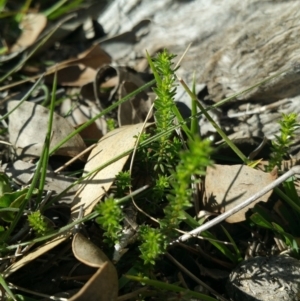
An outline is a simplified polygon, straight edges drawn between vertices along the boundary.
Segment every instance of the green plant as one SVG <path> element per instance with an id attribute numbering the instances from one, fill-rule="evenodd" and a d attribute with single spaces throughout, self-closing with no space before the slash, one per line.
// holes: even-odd
<path id="1" fill-rule="evenodd" d="M 123 209 L 130 200 L 134 199 L 148 215 L 147 218 L 138 212 L 137 222 L 139 226 L 139 247 L 143 261 L 153 265 L 156 261 L 158 256 L 165 253 L 169 242 L 177 235 L 176 228 L 187 227 L 191 228 L 199 226 L 200 222 L 186 212 L 192 207 L 192 195 L 191 186 L 195 178 L 199 179 L 204 173 L 205 167 L 212 164 L 210 157 L 212 150 L 208 141 L 201 140 L 197 135 L 199 131 L 197 122 L 200 114 L 204 114 L 212 123 L 223 138 L 245 162 L 249 163 L 247 159 L 231 142 L 208 114 L 209 108 L 205 110 L 199 105 L 195 96 L 195 81 L 191 92 L 186 88 L 192 99 L 192 118 L 184 121 L 174 102 L 177 84 L 175 73 L 177 69 L 172 62 L 175 56 L 163 50 L 153 61 L 148 57 L 155 79 L 114 104 L 77 129 L 52 149 L 50 149 L 52 115 L 54 110 L 56 82 L 53 86 L 48 130 L 40 160 L 37 162 L 33 180 L 29 187 L 19 191 L 11 191 L 8 182 L 3 185 L 3 194 L 0 198 L 0 217 L 5 227 L 0 226 L 1 251 L 4 253 L 20 247 L 47 240 L 54 236 L 71 230 L 76 224 L 95 219 L 105 231 L 104 235 L 111 244 L 118 242 L 121 236 L 124 218 Z M 137 93 L 154 84 L 156 83 L 155 117 L 156 123 L 156 128 L 142 134 L 140 139 L 133 174 L 123 171 L 116 176 L 115 186 L 109 192 L 116 194 L 103 201 L 96 207 L 94 212 L 59 229 L 51 232 L 43 215 L 43 211 L 59 200 L 68 189 L 74 186 L 93 174 L 132 152 L 132 149 L 97 167 L 88 174 L 81 177 L 61 193 L 45 204 L 43 200 L 46 173 L 49 157 L 54 154 L 58 148 L 98 118 L 104 116 Z M 226 257 L 234 263 L 238 262 L 242 258 L 237 245 L 225 227 L 223 231 L 231 243 L 230 248 L 218 241 L 216 236 L 207 231 L 202 234 L 209 241 Z M 80 5 L 82 0 L 70 2 L 63 0 L 55 4 L 48 10 L 43 12 L 50 19 L 54 19 Z M 12 236 L 23 226 L 24 217 L 28 216 L 29 225 L 37 232 L 37 237 L 15 244 L 9 243 Z M 292 247 L 295 241 L 292 237 L 298 234 L 288 230 L 279 223 L 269 221 L 264 223 L 271 230 L 282 237 L 286 238 L 286 243 Z M 55 27 L 42 41 L 9 72 L 2 77 L 3 81 L 20 69 L 33 54 L 54 33 Z M 180 293 L 178 297 L 187 295 L 206 300 L 212 300 L 212 298 L 189 291 L 182 292 L 182 288 L 156 283 L 150 281 L 148 284 L 168 290 L 173 290 Z M 137 192 L 135 181 L 135 171 L 147 174 L 146 183 L 150 186 L 149 190 L 142 193 L 131 193 L 131 188 Z M 300 205 L 296 198 L 295 187 L 291 181 L 284 184 L 286 198 L 290 198 L 295 207 Z M 15 24 L 21 20 L 31 1 L 24 1 L 24 11 L 20 11 L 15 17 Z M 107 120 L 109 131 L 116 127 L 113 120 Z M 284 209 L 286 219 L 291 222 L 289 208 Z M 283 153 L 290 147 L 286 144 L 286 150 L 274 148 L 274 152 Z M 179 129 L 186 139 L 182 139 L 174 130 Z M 287 141 L 282 138 L 278 145 L 283 144 Z M 5 288 L 5 281 L 1 278 L 1 285 Z M 154 216 L 153 221 L 148 218 L 150 214 Z M 40 84 L 41 77 L 33 88 Z M 197 113 L 197 104 L 202 112 Z M 223 101 L 211 107 L 221 105 Z M 286 132 L 284 137 L 290 137 Z M 190 123 L 190 128 L 186 125 Z"/>
<path id="2" fill-rule="evenodd" d="M 156 178 L 155 184 L 153 188 L 153 199 L 160 200 L 164 197 L 166 190 L 170 188 L 170 186 L 171 186 L 169 181 L 169 177 L 168 177 L 164 175 L 159 174 L 157 180 Z"/>
<path id="3" fill-rule="evenodd" d="M 114 119 L 110 118 L 106 119 L 108 131 L 110 131 L 116 128 L 117 127 L 116 125 L 116 121 Z"/>
<path id="4" fill-rule="evenodd" d="M 280 135 L 275 135 L 275 139 L 272 142 L 272 151 L 271 158 L 269 164 L 269 168 L 272 169 L 276 165 L 280 170 L 281 166 L 281 162 L 287 154 L 291 144 L 293 143 L 293 139 L 295 136 L 295 132 L 300 126 L 297 122 L 297 113 L 292 113 L 290 114 L 283 114 L 279 121 L 280 127 Z"/>
<path id="5" fill-rule="evenodd" d="M 159 255 L 164 253 L 168 244 L 174 237 L 176 233 L 176 229 L 185 218 L 185 211 L 191 207 L 191 192 L 190 188 L 192 181 L 192 175 L 203 175 L 206 167 L 212 163 L 209 158 L 212 150 L 208 141 L 203 141 L 196 135 L 192 135 L 192 131 L 185 126 L 185 132 L 190 138 L 188 144 L 188 150 L 182 152 L 182 143 L 178 137 L 170 129 L 174 125 L 175 119 L 183 120 L 174 102 L 174 98 L 176 91 L 176 78 L 175 74 L 176 68 L 172 68 L 174 55 L 170 54 L 166 51 L 162 51 L 153 62 L 148 56 L 149 63 L 155 76 L 157 86 L 154 89 L 157 96 L 154 105 L 155 110 L 154 113 L 156 124 L 154 135 L 159 137 L 143 148 L 138 148 L 142 158 L 139 162 L 140 168 L 144 170 L 143 164 L 147 164 L 152 176 L 152 183 L 154 183 L 152 190 L 151 203 L 156 203 L 163 206 L 162 216 L 159 220 L 159 225 L 155 227 L 146 224 L 140 227 L 139 233 L 141 257 L 147 265 L 149 263 L 154 264 L 155 260 Z M 119 236 L 120 230 L 121 212 L 118 208 L 117 202 L 112 199 L 108 199 L 97 207 L 97 211 L 102 215 L 97 220 L 106 231 L 105 235 L 115 241 Z M 130 174 L 126 172 L 122 172 L 116 176 L 116 182 L 118 194 L 123 193 L 131 184 Z M 147 136 L 143 136 L 140 142 L 141 145 Z M 143 209 L 148 212 L 147 206 Z"/>
<path id="6" fill-rule="evenodd" d="M 168 202 L 164 209 L 164 217 L 159 220 L 160 226 L 160 230 L 144 226 L 142 232 L 142 243 L 140 247 L 141 257 L 147 263 L 154 264 L 154 260 L 161 254 L 164 253 L 168 244 L 172 239 L 176 233 L 175 230 L 186 217 L 185 211 L 191 207 L 191 192 L 190 188 L 192 175 L 203 175 L 205 172 L 205 167 L 212 164 L 209 158 L 209 156 L 211 149 L 208 141 L 202 141 L 198 138 L 197 138 L 189 143 L 189 151 L 182 152 L 180 156 L 180 161 L 170 180 L 171 190 L 166 197 Z"/>
<path id="7" fill-rule="evenodd" d="M 270 214 L 266 213 L 263 209 L 257 206 L 253 209 L 255 213 L 250 217 L 251 221 L 260 227 L 271 230 L 275 233 L 275 236 L 281 238 L 284 242 L 292 251 L 295 256 L 299 256 L 299 247 L 296 238 L 300 233 L 297 225 L 300 218 L 300 200 L 295 187 L 295 178 L 290 178 L 282 184 L 284 192 L 277 188 L 275 190 L 277 193 L 286 203 L 282 203 L 280 207 L 281 217 L 277 219 L 281 222 L 281 225 L 271 219 Z M 297 122 L 297 114 L 293 113 L 290 114 L 283 114 L 279 122 L 280 127 L 279 131 L 279 135 L 275 135 L 275 139 L 272 141 L 271 154 L 268 167 L 269 172 L 276 166 L 281 173 L 282 162 L 287 155 L 290 147 L 292 145 L 296 132 L 300 125 Z"/>
<path id="8" fill-rule="evenodd" d="M 250 220 L 260 227 L 271 230 L 271 231 L 275 233 L 275 237 L 277 237 L 281 239 L 292 252 L 293 256 L 299 256 L 299 247 L 296 238 L 296 236 L 292 234 L 285 231 L 284 227 L 273 221 L 269 213 L 267 213 L 261 208 L 257 206 L 253 209 L 255 213 L 251 215 Z M 288 215 L 291 219 L 292 215 L 289 211 Z M 294 231 L 291 229 L 289 229 L 289 231 Z"/>
<path id="9" fill-rule="evenodd" d="M 120 197 L 127 193 L 129 189 L 131 186 L 131 175 L 129 171 L 120 171 L 116 176 L 115 182 L 117 187 L 117 196 Z"/>
<path id="10" fill-rule="evenodd" d="M 272 149 L 271 158 L 269 162 L 269 168 L 270 170 L 276 166 L 281 170 L 281 165 L 282 161 L 287 154 L 295 136 L 295 132 L 300 126 L 297 122 L 297 115 L 295 112 L 290 114 L 283 114 L 279 121 L 280 127 L 280 135 L 275 135 L 275 139 L 272 142 Z"/>
<path id="11" fill-rule="evenodd" d="M 139 247 L 141 254 L 141 256 L 140 256 L 143 260 L 145 264 L 150 264 L 154 265 L 156 260 L 158 256 L 164 253 L 166 249 L 168 244 L 168 240 L 167 238 L 160 229 L 156 228 L 157 229 L 146 226 L 141 226 L 139 230 L 140 239 L 142 242 L 140 246 Z"/>
<path id="12" fill-rule="evenodd" d="M 179 226 L 180 222 L 185 219 L 184 211 L 191 207 L 191 191 L 190 186 L 192 181 L 191 178 L 192 175 L 204 175 L 206 166 L 212 165 L 212 161 L 209 159 L 212 149 L 208 140 L 201 141 L 197 136 L 195 140 L 188 143 L 189 149 L 180 154 L 180 160 L 173 175 L 173 179 L 171 181 L 172 188 L 171 192 L 167 197 L 168 203 L 164 210 L 165 216 L 160 222 L 162 228 L 169 228 L 173 229 Z"/>
<path id="13" fill-rule="evenodd" d="M 167 283 L 155 280 L 149 279 L 145 277 L 138 276 L 126 275 L 127 278 L 136 281 L 149 285 L 161 290 L 165 290 L 169 292 L 175 292 L 179 294 L 176 296 L 182 300 L 181 298 L 184 295 L 189 298 L 189 299 L 193 297 L 199 299 L 199 300 L 210 301 L 216 301 L 217 299 L 208 296 L 204 294 L 189 290 L 184 288 L 177 285 Z"/>
<path id="14" fill-rule="evenodd" d="M 49 8 L 43 12 L 46 17 L 51 20 L 57 19 L 59 17 L 75 9 L 79 8 L 83 1 L 81 0 L 77 0 L 70 2 L 67 0 L 60 0 Z"/>
<path id="15" fill-rule="evenodd" d="M 206 167 L 212 163 L 209 157 L 212 150 L 209 145 L 209 141 L 201 141 L 198 136 L 193 136 L 191 130 L 185 127 L 185 132 L 190 139 L 188 145 L 188 151 L 181 152 L 182 146 L 180 140 L 171 133 L 163 136 L 155 142 L 151 144 L 151 158 L 155 161 L 153 169 L 157 171 L 155 185 L 153 188 L 155 200 L 161 202 L 162 198 L 168 201 L 164 206 L 164 215 L 159 221 L 159 228 L 154 229 L 144 225 L 140 233 L 142 242 L 139 248 L 141 252 L 141 258 L 147 263 L 153 263 L 160 254 L 164 253 L 168 244 L 175 234 L 175 230 L 185 218 L 185 210 L 191 207 L 191 192 L 190 188 L 192 175 L 203 175 Z M 175 118 L 182 120 L 174 102 L 174 98 L 176 91 L 175 74 L 176 68 L 172 68 L 174 55 L 170 54 L 165 50 L 153 61 L 148 56 L 148 60 L 156 80 L 157 86 L 154 90 L 157 96 L 154 106 L 156 110 L 154 113 L 156 122 L 156 133 L 159 134 L 165 132 L 173 125 Z"/>
<path id="16" fill-rule="evenodd" d="M 105 231 L 104 235 L 108 238 L 105 240 L 109 242 L 116 243 L 120 237 L 120 233 L 122 229 L 121 222 L 123 218 L 123 214 L 120 206 L 115 199 L 110 197 L 96 206 L 95 210 L 100 214 L 100 216 L 96 218 L 96 221 Z"/>
<path id="17" fill-rule="evenodd" d="M 156 80 L 156 88 L 153 89 L 157 96 L 154 105 L 155 110 L 154 114 L 156 123 L 156 133 L 163 133 L 173 125 L 176 116 L 174 111 L 175 107 L 174 97 L 176 92 L 176 83 L 175 71 L 177 70 L 172 68 L 174 55 L 170 54 L 166 51 L 162 51 L 153 62 L 148 55 L 148 60 Z M 163 174 L 167 172 L 166 168 L 171 169 L 174 165 L 174 160 L 178 153 L 181 147 L 180 141 L 175 137 L 171 137 L 172 133 L 167 134 L 162 136 L 156 141 L 152 143 L 151 147 L 153 151 L 151 155 L 152 159 L 155 163 L 154 166 L 154 170 L 159 170 L 159 172 Z"/>
<path id="18" fill-rule="evenodd" d="M 28 220 L 29 224 L 37 234 L 38 236 L 42 236 L 47 234 L 52 231 L 52 229 L 49 224 L 46 220 L 44 216 L 42 215 L 40 211 L 34 211 L 36 212 L 32 212 L 29 216 L 28 214 Z"/>

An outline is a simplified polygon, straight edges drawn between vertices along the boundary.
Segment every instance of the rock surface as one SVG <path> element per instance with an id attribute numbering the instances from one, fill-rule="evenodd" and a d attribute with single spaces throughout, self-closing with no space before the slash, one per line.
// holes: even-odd
<path id="1" fill-rule="evenodd" d="M 230 274 L 228 283 L 227 284 L 227 292 L 234 301 L 244 300 L 242 301 L 298 301 L 300 296 L 300 261 L 287 256 L 273 256 L 269 258 L 261 257 L 252 258 L 243 262 Z"/>
<path id="2" fill-rule="evenodd" d="M 300 23 L 300 1 L 266 1 L 246 0 L 242 1 L 232 0 L 223 1 L 211 0 L 177 1 L 170 0 L 160 1 L 133 0 L 129 1 L 115 0 L 99 19 L 105 30 L 112 35 L 129 31 L 141 21 L 149 18 L 151 22 L 133 48 L 137 56 L 144 56 L 146 48 L 150 53 L 165 47 L 176 54 L 181 55 L 189 43 L 193 44 L 182 63 L 182 68 L 179 72 L 189 80 L 193 71 L 197 71 L 198 81 L 207 83 L 210 96 L 215 101 L 247 88 L 271 75 L 287 70 L 283 75 L 262 89 L 257 89 L 239 98 L 256 98 L 270 101 L 298 95 L 300 91 L 300 86 L 295 84 L 300 78 L 300 51 L 298 44 L 300 33 L 299 29 Z"/>
<path id="3" fill-rule="evenodd" d="M 119 35 L 114 41 L 106 41 L 100 45 L 104 47 L 115 47 L 115 51 L 109 51 L 115 54 L 114 60 L 119 64 L 129 65 L 140 71 L 146 69 L 145 56 L 146 49 L 151 55 L 164 47 L 181 57 L 189 43 L 193 44 L 182 61 L 181 66 L 177 73 L 191 87 L 194 70 L 196 74 L 196 89 L 199 94 L 205 85 L 203 98 L 218 102 L 224 98 L 246 89 L 280 72 L 281 75 L 261 86 L 254 89 L 231 100 L 226 109 L 214 115 L 214 119 L 221 124 L 227 133 L 235 132 L 239 138 L 254 136 L 272 138 L 278 129 L 277 121 L 283 113 L 300 113 L 299 99 L 300 95 L 300 49 L 298 43 L 300 39 L 300 1 L 272 0 L 268 1 L 246 0 L 242 1 L 234 0 L 221 1 L 217 0 L 170 0 L 158 1 L 136 0 L 114 0 L 99 18 L 99 21 L 110 36 Z M 179 85 L 176 100 L 189 105 L 190 99 Z M 213 129 L 204 130 L 203 121 L 201 131 L 204 136 Z M 125 40 L 124 32 L 130 32 Z M 273 104 L 272 108 L 263 106 Z M 230 106 L 230 118 L 228 112 L 228 106 Z M 247 108 L 243 105 L 247 101 Z"/>

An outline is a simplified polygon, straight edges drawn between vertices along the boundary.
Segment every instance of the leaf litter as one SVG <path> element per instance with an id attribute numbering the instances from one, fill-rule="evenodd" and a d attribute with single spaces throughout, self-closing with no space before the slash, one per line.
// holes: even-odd
<path id="1" fill-rule="evenodd" d="M 144 19 L 122 32 L 108 37 L 100 37 L 99 42 L 91 46 L 91 41 L 85 38 L 80 42 L 71 43 L 76 50 L 76 54 L 63 43 L 67 35 L 80 28 L 95 7 L 91 6 L 69 22 L 69 33 L 56 32 L 40 51 L 39 56 L 46 59 L 53 58 L 65 47 L 67 53 L 61 56 L 69 58 L 55 61 L 55 65 L 46 69 L 45 84 L 52 84 L 55 70 L 58 75 L 58 83 L 68 95 L 64 99 L 61 106 L 55 115 L 55 120 L 51 142 L 51 148 L 73 131 L 78 126 L 97 115 L 111 104 L 133 91 L 149 80 L 133 70 L 147 70 L 144 58 L 137 55 L 139 46 L 140 48 L 150 35 L 154 22 Z M 84 158 L 83 175 L 104 164 L 119 155 L 128 152 L 123 158 L 97 172 L 86 179 L 78 186 L 72 188 L 76 195 L 71 201 L 69 221 L 78 218 L 81 209 L 84 216 L 91 212 L 94 206 L 108 193 L 114 182 L 116 174 L 123 169 L 136 140 L 135 136 L 144 128 L 142 124 L 154 100 L 152 94 L 145 90 L 123 104 L 110 117 L 116 119 L 120 128 L 108 133 L 106 118 L 96 120 L 86 132 L 76 135 L 58 150 L 55 155 L 75 157 L 87 147 L 83 139 L 92 139 L 98 141 L 97 145 L 90 154 L 88 159 Z M 2 167 L 2 171 L 14 180 L 16 185 L 25 186 L 31 181 L 35 164 L 27 160 L 36 160 L 40 156 L 44 142 L 49 113 L 48 109 L 32 102 L 36 98 L 32 96 L 30 100 L 26 102 L 10 115 L 8 123 L 9 139 L 16 151 L 17 158 Z M 277 175 L 256 170 L 244 165 L 217 166 L 208 169 L 205 181 L 205 197 L 203 203 L 203 209 L 216 213 L 221 213 L 231 208 L 276 179 Z M 81 262 L 99 268 L 79 291 L 69 300 L 115 300 L 118 288 L 115 268 L 105 254 L 96 246 L 80 234 L 76 234 L 73 238 L 72 249 L 75 257 Z M 14 57 L 26 54 L 47 34 L 45 18 L 42 14 L 27 14 L 23 21 L 23 31 L 10 48 L 10 56 L 4 57 L 3 62 L 8 62 Z M 72 233 L 66 232 L 25 252 L 23 258 L 14 263 L 6 262 L 4 275 L 8 276 L 16 273 L 21 267 L 25 268 L 45 253 L 50 254 L 56 246 L 66 245 Z M 223 60 L 215 64 L 217 54 L 212 57 L 204 71 L 207 73 L 207 85 L 215 101 L 223 93 L 228 94 L 221 81 L 214 85 L 214 81 L 220 78 L 218 64 L 224 69 Z M 55 174 L 49 165 L 45 188 L 59 195 L 75 179 L 67 175 Z M 23 71 L 33 79 L 45 71 L 42 65 L 37 66 L 31 59 L 24 67 Z M 254 204 L 225 220 L 229 223 L 238 223 L 245 220 L 245 214 Z M 154 53 L 165 45 L 156 42 L 147 47 Z M 17 105 L 18 100 L 10 100 L 7 106 L 8 112 Z M 257 201 L 268 202 L 272 191 Z M 61 40 L 58 52 L 51 46 Z M 222 58 L 230 48 L 217 52 Z M 24 81 L 19 90 L 26 90 L 29 86 Z M 104 257 L 104 263 L 100 265 L 98 258 Z M 68 29 L 68 21 L 61 29 Z M 99 295 L 99 286 L 105 294 Z M 234 84 L 230 89 L 237 89 Z M 10 85 L 9 80 L 4 83 Z M 218 74 L 217 79 L 213 75 Z"/>
<path id="2" fill-rule="evenodd" d="M 9 126 L 8 130 L 10 139 L 10 143 L 12 143 L 17 153 L 20 157 L 39 157 L 41 154 L 46 134 L 49 114 L 49 110 L 42 106 L 29 102 L 23 102 L 17 109 L 14 108 L 18 105 L 19 101 L 10 101 L 7 107 L 9 111 L 15 109 L 9 116 Z M 50 148 L 52 148 L 58 144 L 63 139 L 74 131 L 74 128 L 62 117 L 55 113 L 54 116 L 54 125 L 52 131 L 52 135 L 50 144 Z M 84 150 L 86 146 L 80 135 L 77 134 L 63 145 L 60 149 L 57 150 L 56 154 L 64 156 L 75 156 Z"/>
<path id="3" fill-rule="evenodd" d="M 205 179 L 205 199 L 203 203 L 203 209 L 213 212 L 222 213 L 227 211 L 233 208 L 266 186 L 274 181 L 277 177 L 276 171 L 272 173 L 266 173 L 262 171 L 254 169 L 245 165 L 234 165 L 230 166 L 216 164 L 212 167 L 208 167 Z M 272 193 L 272 190 L 266 194 L 255 202 L 241 210 L 225 220 L 230 223 L 235 223 L 243 221 L 247 218 L 245 215 L 248 210 L 254 207 L 257 202 L 267 202 Z"/>

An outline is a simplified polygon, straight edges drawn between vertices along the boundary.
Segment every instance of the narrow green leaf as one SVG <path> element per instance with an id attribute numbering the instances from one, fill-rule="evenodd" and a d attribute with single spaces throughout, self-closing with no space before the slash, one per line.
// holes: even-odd
<path id="1" fill-rule="evenodd" d="M 149 278 L 135 276 L 131 275 L 125 275 L 128 279 L 147 284 L 156 288 L 164 290 L 183 293 L 187 295 L 188 296 L 198 298 L 204 301 L 217 301 L 217 299 L 208 296 L 201 293 L 195 292 L 179 286 L 155 280 L 147 279 Z"/>
<path id="2" fill-rule="evenodd" d="M 291 179 L 286 180 L 283 184 L 284 190 L 287 196 L 291 199 L 299 206 L 300 206 L 300 199 L 297 193 L 297 191 L 295 185 L 295 178 L 293 177 L 289 178 Z"/>
<path id="3" fill-rule="evenodd" d="M 226 229 L 226 228 L 221 225 L 222 228 L 224 232 L 232 244 L 235 251 L 236 252 L 237 262 L 239 262 L 243 260 L 241 253 L 234 240 L 230 234 Z"/>
<path id="4" fill-rule="evenodd" d="M 8 193 L 11 192 L 10 183 L 9 177 L 5 174 L 1 172 L 0 173 L 0 208 L 1 206 L 1 197 L 4 193 Z"/>
<path id="5" fill-rule="evenodd" d="M 42 196 L 44 189 L 47 174 L 48 168 L 49 157 L 50 149 L 51 138 L 53 122 L 53 119 L 55 107 L 56 94 L 57 84 L 57 71 L 55 71 L 53 82 L 52 93 L 50 108 L 49 118 L 47 131 L 45 139 L 44 147 L 44 151 L 42 154 L 40 159 L 42 162 L 41 174 L 39 184 L 39 193 L 37 197 L 37 204 L 39 204 L 42 200 Z"/>
<path id="6" fill-rule="evenodd" d="M 24 201 L 26 194 L 26 192 L 22 191 L 23 193 L 16 198 L 10 205 L 9 207 L 14 208 L 20 208 L 22 204 Z M 16 215 L 14 212 L 2 212 L 0 215 L 3 220 L 7 222 L 12 222 L 14 219 Z"/>
<path id="7" fill-rule="evenodd" d="M 193 98 L 191 98 L 191 117 L 192 115 L 191 124 L 191 133 L 193 136 L 199 134 L 199 123 L 198 118 L 193 117 L 196 116 L 197 112 L 197 103 L 195 99 Z M 193 74 L 193 81 L 192 92 L 195 96 L 196 94 L 196 86 L 195 71 Z"/>
<path id="8" fill-rule="evenodd" d="M 265 219 L 258 213 L 257 212 L 253 214 L 250 217 L 251 221 L 252 221 L 257 225 L 268 229 L 273 230 L 273 227 L 271 223 Z"/>
<path id="9" fill-rule="evenodd" d="M 208 231 L 205 231 L 200 234 L 204 237 L 213 245 L 223 254 L 230 260 L 234 263 L 236 263 L 238 262 L 238 258 L 232 254 L 231 250 L 224 244 L 217 241 L 218 239 L 212 234 Z"/>
<path id="10" fill-rule="evenodd" d="M 14 295 L 10 289 L 5 281 L 5 280 L 2 275 L 1 273 L 0 275 L 0 284 L 4 290 L 5 290 L 7 294 L 12 300 L 17 301 L 16 297 Z"/>
<path id="11" fill-rule="evenodd" d="M 196 95 L 192 92 L 184 82 L 181 82 L 181 83 L 186 91 L 189 95 L 194 101 L 197 101 L 197 104 L 202 113 L 216 130 L 221 137 L 222 137 L 227 144 L 237 155 L 245 164 L 250 163 L 250 161 L 239 149 L 227 136 L 224 132 L 213 119 L 209 114 L 207 109 L 205 109 L 197 99 Z"/>
<path id="12" fill-rule="evenodd" d="M 158 86 L 161 85 L 162 81 L 162 80 L 150 56 L 148 52 L 146 50 L 146 57 L 150 67 L 152 71 L 155 78 L 155 80 Z"/>

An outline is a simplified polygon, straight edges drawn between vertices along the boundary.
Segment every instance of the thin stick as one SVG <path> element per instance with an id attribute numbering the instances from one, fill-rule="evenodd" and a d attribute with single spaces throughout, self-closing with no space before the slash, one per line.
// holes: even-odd
<path id="1" fill-rule="evenodd" d="M 226 219 L 239 211 L 244 208 L 248 206 L 271 190 L 275 188 L 280 184 L 285 181 L 289 178 L 296 174 L 300 174 L 300 165 L 298 165 L 293 167 L 287 172 L 265 187 L 260 191 L 255 194 L 243 202 L 239 204 L 233 208 L 227 211 L 210 221 L 199 227 L 180 237 L 175 241 L 170 244 L 172 244 L 176 242 L 180 242 L 185 241 L 194 236 L 199 234 L 204 231 L 205 231 Z"/>
<path id="2" fill-rule="evenodd" d="M 139 133 L 136 141 L 135 144 L 131 158 L 129 170 L 131 176 L 132 172 L 132 171 L 134 160 L 136 153 L 137 149 L 139 145 L 140 138 L 146 127 L 146 125 L 152 114 L 154 106 L 154 101 L 150 108 L 144 122 L 141 132 Z M 159 223 L 157 219 L 154 218 L 147 213 L 139 207 L 136 203 L 132 197 L 132 202 L 136 209 L 149 218 L 157 223 Z M 129 188 L 129 192 L 132 193 L 131 188 L 130 186 Z"/>
<path id="3" fill-rule="evenodd" d="M 189 50 L 192 44 L 191 42 L 187 47 L 184 52 L 175 66 L 175 70 L 178 66 L 179 68 L 179 66 L 186 54 Z M 177 78 L 178 78 L 178 77 L 176 74 Z"/>
<path id="4" fill-rule="evenodd" d="M 71 159 L 63 165 L 54 171 L 54 173 L 57 173 L 61 171 L 71 164 L 79 158 L 91 150 L 97 145 L 95 144 L 93 144 L 87 148 L 73 158 Z"/>

